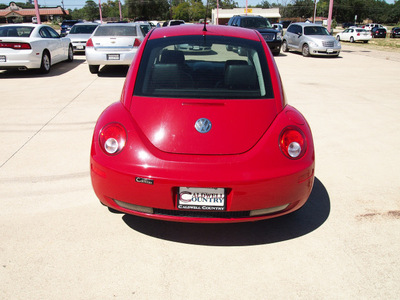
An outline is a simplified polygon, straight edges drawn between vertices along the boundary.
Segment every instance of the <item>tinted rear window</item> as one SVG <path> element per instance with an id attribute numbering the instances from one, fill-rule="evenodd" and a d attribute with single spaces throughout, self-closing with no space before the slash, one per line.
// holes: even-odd
<path id="1" fill-rule="evenodd" d="M 104 25 L 106 26 L 99 26 L 94 35 L 97 36 L 137 36 L 137 33 L 136 26 L 110 26 Z"/>
<path id="2" fill-rule="evenodd" d="M 70 34 L 91 34 L 96 29 L 98 25 L 76 25 L 74 26 L 73 26 L 70 32 Z"/>
<path id="3" fill-rule="evenodd" d="M 0 37 L 29 37 L 31 34 L 34 28 L 33 27 L 23 26 L 12 26 L 8 27 L 0 27 Z"/>
<path id="4" fill-rule="evenodd" d="M 177 98 L 231 99 L 244 99 L 273 98 L 273 93 L 270 75 L 262 43 L 243 39 L 209 36 L 182 36 L 178 37 L 149 40 L 146 45 L 140 65 L 133 95 L 143 96 Z"/>

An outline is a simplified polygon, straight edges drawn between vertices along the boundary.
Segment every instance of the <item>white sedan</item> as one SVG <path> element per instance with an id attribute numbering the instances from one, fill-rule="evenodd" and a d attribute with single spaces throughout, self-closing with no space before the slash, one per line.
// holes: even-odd
<path id="1" fill-rule="evenodd" d="M 73 50 L 70 38 L 61 37 L 51 26 L 36 24 L 15 24 L 13 25 L 6 25 L 0 26 L 0 70 L 16 69 L 20 70 L 33 69 L 39 69 L 43 73 L 48 73 L 52 65 L 62 61 L 73 61 Z"/>
<path id="2" fill-rule="evenodd" d="M 368 42 L 372 37 L 370 32 L 365 29 L 361 28 L 349 28 L 336 35 L 336 39 L 339 41 L 348 41 L 352 43 L 357 41 L 361 41 L 365 43 L 369 43 Z"/>
<path id="3" fill-rule="evenodd" d="M 86 59 L 89 67 L 89 71 L 93 74 L 98 73 L 100 65 L 129 65 L 131 64 L 139 46 L 144 39 L 146 32 L 141 29 L 141 25 L 138 23 L 114 23 L 110 24 L 105 24 L 98 26 L 86 44 Z"/>

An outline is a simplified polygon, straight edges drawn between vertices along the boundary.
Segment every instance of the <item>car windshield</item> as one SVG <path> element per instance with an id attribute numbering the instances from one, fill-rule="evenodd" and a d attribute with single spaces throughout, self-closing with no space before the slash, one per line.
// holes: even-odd
<path id="1" fill-rule="evenodd" d="M 99 26 L 95 33 L 94 32 L 94 36 L 137 36 L 137 31 L 136 26 L 121 26 L 123 25 L 117 26 L 111 26 L 106 25 L 102 26 Z"/>
<path id="2" fill-rule="evenodd" d="M 5 27 L 0 27 L 0 37 L 30 37 L 31 34 L 34 28 L 35 27 L 21 26 L 9 26 Z"/>
<path id="3" fill-rule="evenodd" d="M 98 25 L 77 25 L 73 26 L 69 34 L 91 34 L 96 29 Z"/>
<path id="4" fill-rule="evenodd" d="M 368 32 L 364 29 L 356 29 L 356 32 Z"/>
<path id="5" fill-rule="evenodd" d="M 216 36 L 181 36 L 168 38 L 149 40 L 145 47 L 136 79 L 134 94 L 138 96 L 177 98 L 231 99 L 246 99 L 273 98 L 273 93 L 269 70 L 262 43 L 238 38 Z"/>
<path id="6" fill-rule="evenodd" d="M 307 26 L 305 27 L 304 28 L 304 35 L 330 35 L 326 28 L 325 27 L 317 26 Z"/>
<path id="7" fill-rule="evenodd" d="M 251 28 L 272 28 L 272 26 L 268 20 L 269 19 L 263 18 L 243 18 L 242 21 L 242 27 Z"/>

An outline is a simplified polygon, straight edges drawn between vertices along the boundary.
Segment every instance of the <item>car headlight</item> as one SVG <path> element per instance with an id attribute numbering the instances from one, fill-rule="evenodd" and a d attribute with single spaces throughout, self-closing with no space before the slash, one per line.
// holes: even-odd
<path id="1" fill-rule="evenodd" d="M 104 153 L 110 155 L 114 155 L 120 152 L 124 147 L 126 143 L 126 139 L 127 137 L 125 128 L 121 124 L 117 123 L 110 123 L 103 127 L 100 132 L 99 138 L 99 142 L 100 146 Z"/>
<path id="2" fill-rule="evenodd" d="M 310 41 L 309 44 L 310 47 L 318 47 L 319 46 L 316 42 Z"/>
<path id="3" fill-rule="evenodd" d="M 278 32 L 276 35 L 276 40 L 281 40 L 282 39 L 282 35 L 281 32 Z"/>
<path id="4" fill-rule="evenodd" d="M 281 150 L 286 157 L 293 159 L 298 159 L 302 157 L 306 151 L 306 139 L 304 135 L 299 128 L 293 126 L 289 126 L 284 129 L 280 134 L 279 145 Z"/>

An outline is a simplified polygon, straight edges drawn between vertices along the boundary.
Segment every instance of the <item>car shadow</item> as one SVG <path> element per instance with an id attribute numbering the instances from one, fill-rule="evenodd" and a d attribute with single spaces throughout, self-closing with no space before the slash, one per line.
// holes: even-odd
<path id="1" fill-rule="evenodd" d="M 126 77 L 129 67 L 128 65 L 106 65 L 99 69 L 98 77 Z"/>
<path id="2" fill-rule="evenodd" d="M 18 70 L 8 70 L 0 71 L 0 78 L 29 78 L 36 77 L 34 78 L 41 77 L 53 77 L 61 75 L 73 70 L 86 61 L 82 59 L 75 59 L 75 55 L 73 62 L 68 62 L 64 61 L 51 66 L 50 72 L 47 74 L 42 74 L 38 69 Z"/>
<path id="3" fill-rule="evenodd" d="M 132 229 L 152 237 L 182 243 L 198 245 L 219 246 L 246 246 L 268 244 L 280 242 L 300 237 L 309 233 L 315 230 L 319 227 L 328 219 L 330 212 L 330 201 L 328 193 L 323 184 L 316 177 L 310 197 L 304 206 L 299 210 L 288 215 L 272 219 L 255 222 L 222 224 L 201 224 L 169 222 L 143 218 L 126 214 L 122 217 L 123 221 Z"/>

